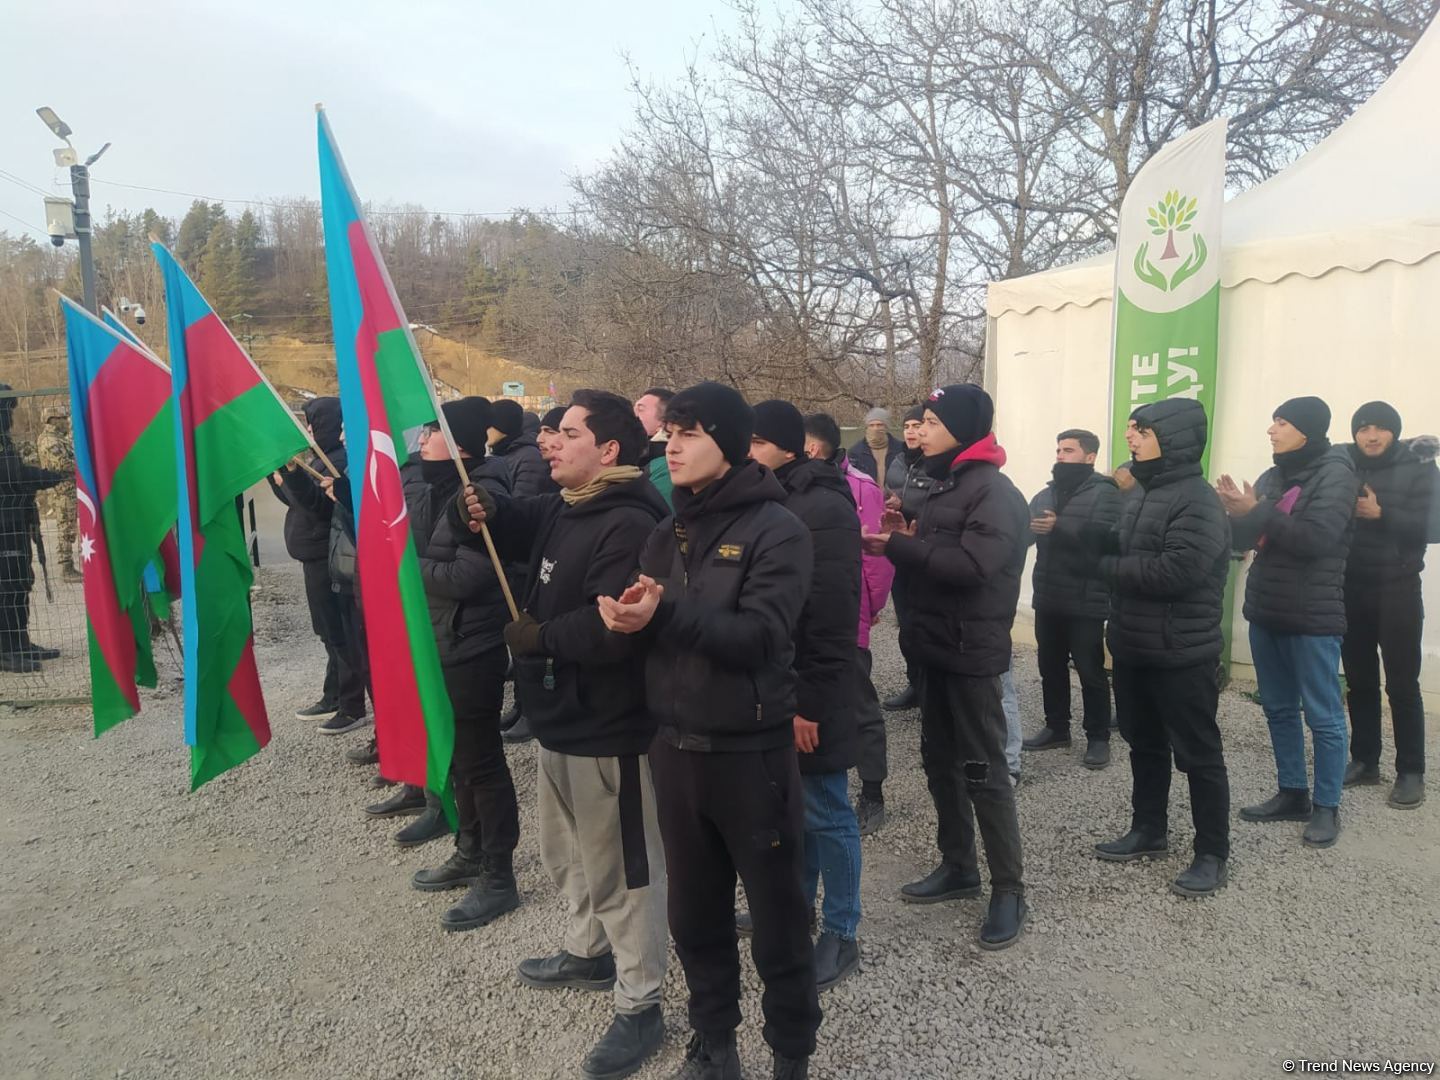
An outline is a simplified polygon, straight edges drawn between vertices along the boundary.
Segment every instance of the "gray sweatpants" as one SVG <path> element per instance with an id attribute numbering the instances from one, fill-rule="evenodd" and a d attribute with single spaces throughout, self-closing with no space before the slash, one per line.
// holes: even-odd
<path id="1" fill-rule="evenodd" d="M 539 749 L 537 796 L 541 860 L 567 901 L 570 914 L 563 949 L 575 956 L 591 958 L 613 951 L 617 975 L 615 995 L 617 1012 L 632 1013 L 660 1003 L 668 948 L 666 871 L 648 755 L 589 758 Z"/>

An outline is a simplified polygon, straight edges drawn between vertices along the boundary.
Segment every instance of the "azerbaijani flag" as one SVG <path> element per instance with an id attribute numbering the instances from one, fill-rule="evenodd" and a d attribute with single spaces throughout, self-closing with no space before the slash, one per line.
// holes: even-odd
<path id="1" fill-rule="evenodd" d="M 157 242 L 151 246 L 165 281 L 174 409 L 173 436 L 177 463 L 178 523 L 185 678 L 185 735 L 191 750 L 192 790 L 257 753 L 271 737 L 254 656 L 249 593 L 253 575 L 236 498 L 309 444 L 293 417 L 167 249 Z"/>
<path id="2" fill-rule="evenodd" d="M 403 494 L 396 448 L 403 452 L 407 430 L 435 420 L 439 409 L 431 384 L 322 109 L 317 111 L 324 239 L 339 386 L 348 447 L 357 536 L 357 571 L 363 599 L 382 776 L 435 791 L 453 813 L 448 777 L 454 742 L 453 712 L 445 687 Z"/>
<path id="3" fill-rule="evenodd" d="M 97 736 L 140 710 L 137 685 L 156 685 L 141 583 L 142 574 L 175 520 L 176 471 L 169 370 L 134 341 L 115 333 L 83 308 L 62 297 L 66 332 L 76 472 L 77 526 L 81 547 L 94 724 Z"/>

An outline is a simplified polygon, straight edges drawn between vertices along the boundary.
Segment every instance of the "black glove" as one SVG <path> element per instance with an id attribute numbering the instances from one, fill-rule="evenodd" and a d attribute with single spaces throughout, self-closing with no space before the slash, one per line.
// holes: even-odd
<path id="1" fill-rule="evenodd" d="M 456 500 L 461 522 L 468 526 L 476 524 L 470 514 L 471 508 L 467 500 L 473 494 L 478 500 L 479 506 L 485 513 L 487 520 L 492 519 L 496 511 L 496 504 L 490 492 L 480 483 L 470 485 L 463 485 L 457 493 Z"/>
<path id="2" fill-rule="evenodd" d="M 514 657 L 546 655 L 546 651 L 543 644 L 543 625 L 526 612 L 521 612 L 515 621 L 508 623 L 504 630 L 504 639 Z"/>

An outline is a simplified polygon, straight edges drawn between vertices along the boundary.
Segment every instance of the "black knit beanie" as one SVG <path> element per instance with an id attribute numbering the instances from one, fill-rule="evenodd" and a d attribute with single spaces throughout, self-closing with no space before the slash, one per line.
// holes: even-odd
<path id="1" fill-rule="evenodd" d="M 751 438 L 754 432 L 755 414 L 739 392 L 732 388 L 715 382 L 704 382 L 679 392 L 667 403 L 665 420 L 685 425 L 696 424 L 718 444 L 726 460 L 733 465 L 743 464 L 748 458 Z"/>
<path id="2" fill-rule="evenodd" d="M 962 450 L 978 441 L 991 432 L 994 414 L 993 400 L 982 388 L 974 383 L 948 385 L 934 391 L 926 401 L 925 407 L 934 413 L 959 443 Z"/>
<path id="3" fill-rule="evenodd" d="M 907 411 L 904 415 L 903 422 L 919 421 L 923 421 L 925 406 L 924 404 L 917 404 Z"/>
<path id="4" fill-rule="evenodd" d="M 754 428 L 753 435 L 771 442 L 782 450 L 800 456 L 804 455 L 805 435 L 805 424 L 803 416 L 793 404 L 783 400 L 772 399 L 757 403 L 754 407 Z"/>
<path id="5" fill-rule="evenodd" d="M 1275 409 L 1272 416 L 1286 421 L 1306 436 L 1307 440 L 1327 439 L 1332 414 L 1328 406 L 1322 399 L 1312 396 L 1304 396 L 1287 400 Z"/>
<path id="6" fill-rule="evenodd" d="M 493 418 L 491 425 L 505 435 L 511 437 L 517 436 L 522 433 L 524 422 L 524 412 L 519 403 L 509 399 L 499 399 L 492 404 Z"/>
<path id="7" fill-rule="evenodd" d="M 476 458 L 485 457 L 488 439 L 487 433 L 489 428 L 495 425 L 494 409 L 491 402 L 483 397 L 471 396 L 442 404 L 442 410 L 457 447 Z"/>
<path id="8" fill-rule="evenodd" d="M 547 429 L 555 431 L 559 431 L 560 424 L 563 417 L 568 410 L 568 406 L 556 406 L 547 412 L 541 419 L 540 425 L 542 430 Z"/>
<path id="9" fill-rule="evenodd" d="M 1385 401 L 1371 401 L 1356 409 L 1351 421 L 1352 439 L 1361 428 L 1372 425 L 1391 432 L 1395 439 L 1400 439 L 1402 422 L 1400 415 L 1396 409 Z"/>

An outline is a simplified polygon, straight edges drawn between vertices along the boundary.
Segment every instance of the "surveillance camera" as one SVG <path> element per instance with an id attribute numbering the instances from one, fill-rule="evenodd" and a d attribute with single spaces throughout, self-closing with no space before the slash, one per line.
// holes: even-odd
<path id="1" fill-rule="evenodd" d="M 50 236 L 50 242 L 57 248 L 63 247 L 66 239 L 63 235 L 52 233 Z"/>
<path id="2" fill-rule="evenodd" d="M 134 309 L 133 313 L 136 323 L 142 325 L 145 323 L 147 318 L 145 310 L 140 305 L 134 305 Z"/>
<path id="3" fill-rule="evenodd" d="M 128 314 L 134 306 L 128 298 L 123 296 L 118 299 L 117 304 L 118 311 L 122 314 Z"/>

